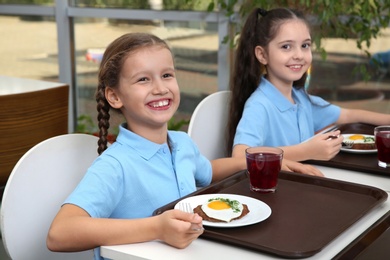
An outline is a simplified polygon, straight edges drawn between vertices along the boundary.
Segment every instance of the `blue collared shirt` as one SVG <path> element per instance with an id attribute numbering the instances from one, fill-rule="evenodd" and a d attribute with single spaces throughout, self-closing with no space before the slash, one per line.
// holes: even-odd
<path id="1" fill-rule="evenodd" d="M 65 202 L 76 205 L 84 209 L 91 217 L 102 218 L 118 218 L 125 219 L 142 218 L 152 216 L 154 210 L 190 193 L 196 191 L 196 187 L 208 186 L 211 182 L 212 176 L 212 169 L 210 161 L 205 157 L 201 155 L 198 149 L 190 137 L 185 132 L 168 131 L 168 134 L 171 150 L 167 144 L 156 144 L 120 126 L 120 132 L 115 142 L 101 155 L 97 158 L 88 170 L 85 176 Z M 95 259 L 99 259 L 99 251 L 98 248 L 95 252 Z"/>
<path id="2" fill-rule="evenodd" d="M 128 130 L 121 126 L 117 141 L 110 146 L 102 155 L 97 158 L 73 193 L 69 196 L 65 203 L 75 204 L 87 211 L 92 217 L 107 218 L 139 218 L 151 216 L 154 210 L 177 199 L 195 191 L 197 186 L 206 186 L 211 183 L 212 175 L 212 170 L 210 161 L 199 153 L 198 149 L 188 135 L 183 132 L 169 131 L 168 135 L 171 143 L 171 153 L 167 144 L 156 144 Z"/>
<path id="3" fill-rule="evenodd" d="M 315 96 L 309 95 L 302 89 L 298 90 L 293 88 L 292 94 L 295 104 L 293 104 L 286 98 L 266 79 L 262 78 L 261 82 L 258 87 L 245 103 L 243 114 L 239 122 L 234 140 L 234 145 L 241 144 L 252 146 L 286 146 L 298 144 L 314 136 L 315 132 L 331 124 L 336 122 L 340 115 L 340 107 L 333 105 L 319 97 Z"/>

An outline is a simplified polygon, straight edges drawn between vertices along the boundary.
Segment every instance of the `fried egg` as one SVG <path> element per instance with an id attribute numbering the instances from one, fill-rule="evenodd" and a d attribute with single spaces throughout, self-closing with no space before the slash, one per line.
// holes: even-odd
<path id="1" fill-rule="evenodd" d="M 375 141 L 373 137 L 366 137 L 363 135 L 357 134 L 353 134 L 355 135 L 352 135 L 345 139 L 345 140 L 349 140 L 352 141 L 357 144 L 358 143 L 374 143 Z"/>
<path id="2" fill-rule="evenodd" d="M 233 219 L 237 218 L 242 214 L 243 206 L 239 201 L 235 200 L 231 200 L 223 198 L 214 198 L 216 199 L 211 199 L 207 202 L 203 204 L 201 208 L 206 215 L 211 218 L 217 219 L 222 221 L 229 222 Z"/>

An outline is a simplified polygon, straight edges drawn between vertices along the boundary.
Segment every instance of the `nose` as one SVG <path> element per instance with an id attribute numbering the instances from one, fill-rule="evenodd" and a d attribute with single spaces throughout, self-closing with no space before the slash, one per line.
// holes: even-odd
<path id="1" fill-rule="evenodd" d="M 153 89 L 152 93 L 156 95 L 163 95 L 168 93 L 169 91 L 169 89 L 165 86 L 164 82 L 160 79 L 156 80 L 155 80 L 153 85 Z"/>
<path id="2" fill-rule="evenodd" d="M 296 59 L 302 59 L 303 57 L 303 52 L 300 48 L 296 48 L 294 52 L 293 58 Z"/>

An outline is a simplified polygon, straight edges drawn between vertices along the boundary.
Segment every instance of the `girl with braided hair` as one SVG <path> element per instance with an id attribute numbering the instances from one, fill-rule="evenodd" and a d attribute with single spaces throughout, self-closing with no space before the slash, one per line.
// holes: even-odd
<path id="1" fill-rule="evenodd" d="M 172 54 L 167 44 L 156 36 L 143 33 L 128 33 L 115 40 L 107 47 L 100 66 L 98 86 L 96 96 L 100 134 L 98 151 L 100 155 L 93 163 L 80 183 L 66 200 L 52 223 L 47 239 L 48 249 L 55 251 L 79 251 L 95 248 L 95 259 L 99 259 L 99 246 L 106 245 L 134 243 L 158 239 L 180 249 L 187 246 L 202 233 L 202 218 L 196 214 L 188 213 L 177 210 L 170 210 L 153 217 L 154 210 L 195 191 L 197 187 L 203 187 L 246 168 L 245 158 L 223 158 L 210 161 L 200 153 L 197 147 L 185 132 L 168 131 L 167 124 L 178 108 L 180 100 L 179 88 L 175 76 L 175 70 Z M 119 134 L 115 142 L 107 148 L 107 131 L 109 127 L 110 109 L 119 110 L 127 122 L 119 126 Z M 283 165 L 285 170 L 306 172 L 312 169 L 295 162 L 288 162 Z"/>
<path id="2" fill-rule="evenodd" d="M 48 234 L 47 243 L 49 249 L 55 251 L 80 251 L 95 248 L 95 259 L 100 259 L 99 246 L 107 245 L 133 243 L 159 239 L 177 248 L 183 248 L 187 246 L 203 232 L 202 219 L 199 215 L 171 209 L 153 217 L 154 210 L 195 191 L 197 187 L 202 187 L 246 168 L 245 159 L 222 158 L 211 162 L 199 153 L 198 149 L 186 133 L 175 131 L 168 131 L 167 124 L 178 108 L 180 100 L 179 88 L 176 80 L 173 58 L 169 47 L 164 41 L 153 35 L 142 33 L 128 33 L 111 42 L 105 52 L 100 66 L 98 86 L 96 96 L 100 134 L 98 152 L 100 156 L 96 159 L 72 194 L 67 198 L 53 222 Z M 109 127 L 110 109 L 118 110 L 123 114 L 126 123 L 122 124 L 116 142 L 107 148 L 107 131 Z"/>
<path id="3" fill-rule="evenodd" d="M 231 150 L 233 157 L 244 157 L 246 148 L 253 146 L 274 146 L 281 147 L 284 151 L 284 158 L 296 161 L 302 161 L 311 159 L 322 160 L 328 160 L 332 158 L 339 152 L 343 139 L 338 130 L 322 134 L 314 135 L 320 130 L 331 124 L 342 124 L 359 122 L 375 125 L 390 124 L 390 115 L 383 114 L 362 110 L 341 108 L 330 103 L 317 96 L 308 95 L 304 88 L 307 72 L 312 63 L 311 38 L 309 26 L 303 14 L 299 11 L 286 8 L 278 8 L 267 11 L 257 7 L 249 15 L 243 27 L 237 47 L 234 68 L 230 83 L 232 94 L 228 127 L 228 146 Z M 332 139 L 328 136 L 337 137 Z"/>

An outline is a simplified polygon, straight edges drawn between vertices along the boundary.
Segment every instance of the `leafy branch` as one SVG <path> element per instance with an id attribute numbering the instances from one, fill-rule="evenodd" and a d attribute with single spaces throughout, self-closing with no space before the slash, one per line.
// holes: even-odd
<path id="1" fill-rule="evenodd" d="M 328 57 L 326 51 L 322 46 L 322 39 L 327 38 L 355 39 L 356 47 L 369 58 L 371 58 L 371 54 L 369 50 L 372 40 L 380 36 L 381 30 L 388 27 L 390 22 L 390 1 L 382 0 L 348 0 L 344 1 L 336 0 L 319 0 L 315 1 L 311 0 L 209 0 L 208 11 L 217 11 L 224 12 L 226 16 L 231 17 L 238 13 L 239 17 L 238 22 L 232 29 L 231 35 L 225 38 L 234 46 L 233 40 L 239 34 L 246 16 L 256 7 L 260 7 L 267 10 L 278 7 L 286 7 L 298 9 L 302 11 L 306 14 L 313 27 L 313 41 L 316 49 L 324 60 Z M 360 71 L 368 81 L 369 77 L 366 65 L 362 64 L 360 68 L 356 68 L 355 72 Z"/>

